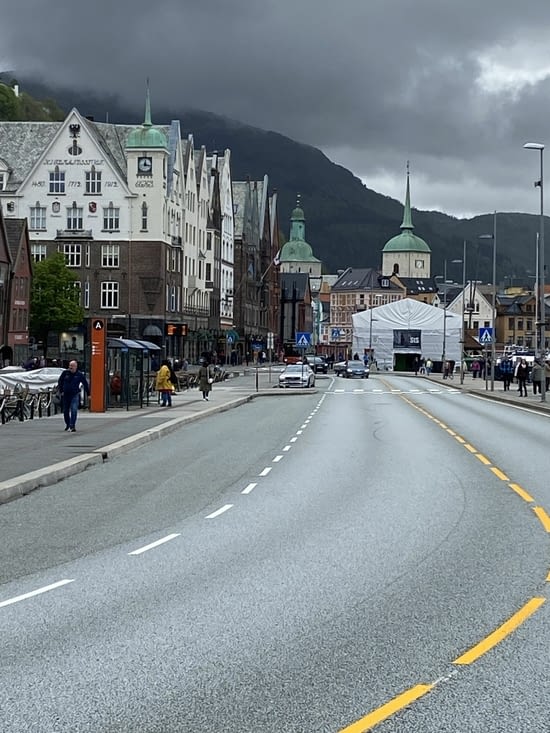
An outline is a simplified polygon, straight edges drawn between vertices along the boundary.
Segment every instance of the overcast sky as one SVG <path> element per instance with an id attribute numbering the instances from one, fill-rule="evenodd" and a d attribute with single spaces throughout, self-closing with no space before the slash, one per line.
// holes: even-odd
<path id="1" fill-rule="evenodd" d="M 153 103 L 176 102 L 222 114 L 312 144 L 359 176 L 368 187 L 403 201 L 406 163 L 410 159 L 412 202 L 416 208 L 436 209 L 459 216 L 494 211 L 539 212 L 539 191 L 532 186 L 540 171 L 540 154 L 521 148 L 526 140 L 550 144 L 550 4 L 547 0 L 335 0 L 117 0 L 54 0 L 22 0 L 3 4 L 0 19 L 0 68 L 42 74 L 49 82 L 116 93 L 141 105 L 145 77 L 150 77 Z"/>

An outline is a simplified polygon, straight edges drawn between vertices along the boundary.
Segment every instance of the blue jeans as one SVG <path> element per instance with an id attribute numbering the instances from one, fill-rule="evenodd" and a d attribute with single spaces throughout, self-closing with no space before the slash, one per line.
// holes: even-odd
<path id="1" fill-rule="evenodd" d="M 63 395 L 63 413 L 66 426 L 71 427 L 75 427 L 79 404 L 80 396 L 78 392 L 76 395 L 67 397 L 68 396 Z"/>

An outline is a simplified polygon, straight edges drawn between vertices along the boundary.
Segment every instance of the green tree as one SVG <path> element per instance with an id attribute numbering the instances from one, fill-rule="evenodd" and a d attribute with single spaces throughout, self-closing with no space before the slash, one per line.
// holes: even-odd
<path id="1" fill-rule="evenodd" d="M 17 120 L 19 113 L 19 106 L 17 97 L 11 88 L 0 82 L 0 120 L 9 121 Z"/>
<path id="2" fill-rule="evenodd" d="M 30 329 L 33 336 L 44 344 L 44 354 L 47 350 L 48 334 L 51 330 L 58 332 L 76 326 L 82 322 L 85 313 L 80 305 L 80 291 L 74 274 L 66 265 L 65 258 L 62 253 L 56 253 L 35 264 L 33 270 L 33 280 L 31 292 Z"/>

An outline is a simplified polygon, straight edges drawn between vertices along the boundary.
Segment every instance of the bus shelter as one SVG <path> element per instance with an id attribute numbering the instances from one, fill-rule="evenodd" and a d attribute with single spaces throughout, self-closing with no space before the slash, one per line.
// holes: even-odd
<path id="1" fill-rule="evenodd" d="M 121 407 L 129 408 L 138 406 L 149 405 L 153 384 L 153 372 L 151 363 L 155 352 L 160 352 L 161 348 L 152 342 L 122 338 L 108 338 L 107 342 L 106 385 L 105 401 L 108 408 Z"/>

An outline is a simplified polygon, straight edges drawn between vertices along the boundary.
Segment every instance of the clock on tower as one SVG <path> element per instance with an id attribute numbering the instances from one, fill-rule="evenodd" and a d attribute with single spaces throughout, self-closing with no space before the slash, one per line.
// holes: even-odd
<path id="1" fill-rule="evenodd" d="M 152 172 L 152 168 L 153 166 L 151 157 L 142 156 L 137 159 L 137 165 L 138 173 L 144 175 L 150 175 Z"/>

